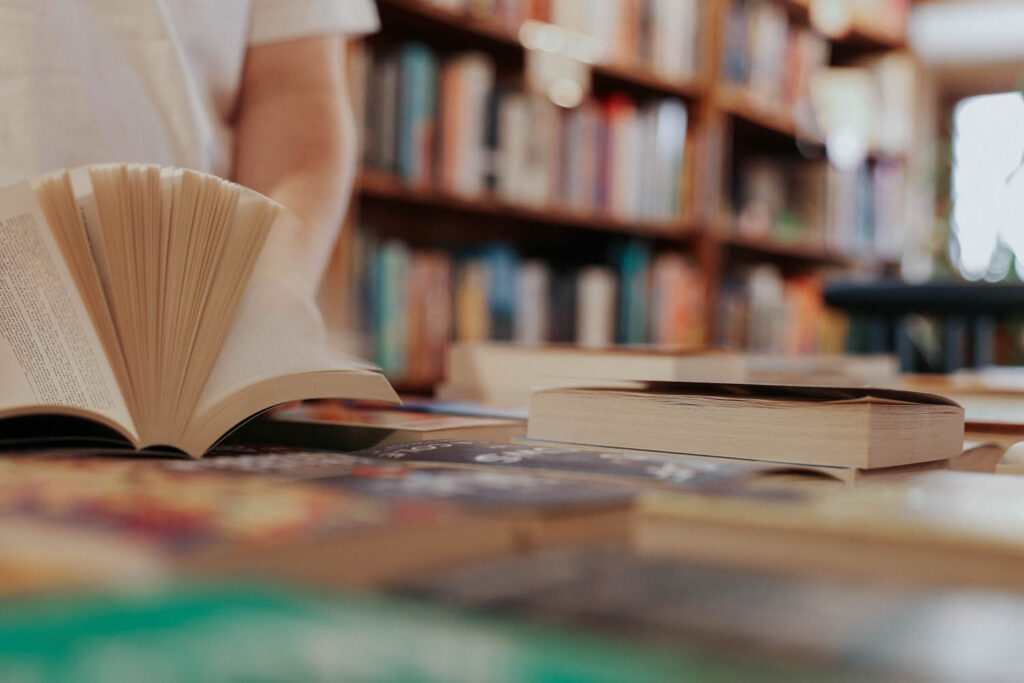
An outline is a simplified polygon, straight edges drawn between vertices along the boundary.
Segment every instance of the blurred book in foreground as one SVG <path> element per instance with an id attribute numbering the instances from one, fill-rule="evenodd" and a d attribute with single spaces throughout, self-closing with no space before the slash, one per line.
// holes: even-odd
<path id="1" fill-rule="evenodd" d="M 10 542 L 0 560 L 0 593 L 10 594 L 55 586 L 147 580 L 177 574 L 275 579 L 325 586 L 377 586 L 428 569 L 441 569 L 467 560 L 518 552 L 549 543 L 623 543 L 634 492 L 620 486 L 543 478 L 526 473 L 460 471 L 407 465 L 325 452 L 237 449 L 199 461 L 158 458 L 130 459 L 107 454 L 32 453 L 0 459 L 0 539 Z"/>
<path id="2" fill-rule="evenodd" d="M 922 680 L 1013 680 L 1024 665 L 1018 634 L 1010 625 L 1024 618 L 1024 599 L 1017 593 L 967 589 L 950 590 L 918 585 L 894 585 L 883 576 L 877 581 L 849 581 L 836 576 L 810 578 L 596 549 L 564 549 L 497 561 L 487 561 L 436 576 L 424 577 L 403 588 L 403 594 L 506 616 L 510 615 L 612 637 L 636 639 L 653 646 L 686 649 L 696 646 L 709 653 L 729 657 L 754 657 L 760 661 L 808 667 L 811 672 L 805 680 Z"/>
<path id="3" fill-rule="evenodd" d="M 1024 481 L 1021 477 L 961 472 L 927 472 L 899 482 L 837 490 L 804 490 L 804 495 L 772 500 L 731 497 L 714 498 L 660 493 L 643 498 L 637 524 L 635 542 L 639 552 L 725 566 L 749 567 L 795 574 L 825 576 L 855 580 L 874 579 L 913 585 L 970 586 L 1021 590 L 1024 586 L 1024 533 L 1012 512 L 1024 495 Z"/>
<path id="4" fill-rule="evenodd" d="M 175 583 L 146 590 L 94 592 L 9 602 L 0 607 L 0 671 L 17 672 L 27 680 L 91 680 L 119 683 L 141 680 L 283 680 L 377 682 L 505 681 L 509 683 L 552 680 L 597 681 L 638 680 L 660 682 L 684 680 L 790 680 L 805 667 L 754 663 L 749 659 L 703 654 L 698 647 L 668 648 L 512 618 L 481 615 L 468 610 L 404 599 L 350 594 L 319 595 L 276 586 Z"/>

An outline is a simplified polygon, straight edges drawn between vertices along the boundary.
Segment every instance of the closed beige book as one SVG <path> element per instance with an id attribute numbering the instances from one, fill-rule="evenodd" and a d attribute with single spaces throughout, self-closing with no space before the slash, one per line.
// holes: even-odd
<path id="1" fill-rule="evenodd" d="M 961 454 L 963 443 L 963 409 L 944 397 L 923 393 L 873 389 L 666 382 L 635 383 L 635 388 L 581 388 L 551 389 L 535 392 L 531 398 L 527 438 L 547 441 L 805 465 L 863 469 L 889 468 L 951 459 Z"/>
<path id="2" fill-rule="evenodd" d="M 611 381 L 651 380 L 741 382 L 744 375 L 744 361 L 741 355 L 718 352 L 696 353 L 675 349 L 631 347 L 585 348 L 563 345 L 530 346 L 498 343 L 457 343 L 449 346 L 445 382 L 437 391 L 440 399 L 479 401 L 511 405 L 526 405 L 533 389 L 548 387 L 607 385 Z"/>

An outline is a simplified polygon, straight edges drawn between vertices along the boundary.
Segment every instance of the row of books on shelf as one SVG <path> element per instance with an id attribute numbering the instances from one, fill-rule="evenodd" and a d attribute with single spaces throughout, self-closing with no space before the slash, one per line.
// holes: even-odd
<path id="1" fill-rule="evenodd" d="M 559 265 L 532 258 L 523 258 L 510 246 L 499 244 L 471 250 L 413 249 L 399 241 L 378 242 L 366 237 L 359 240 L 363 269 L 359 274 L 358 301 L 361 325 L 373 342 L 375 362 L 390 376 L 416 385 L 436 382 L 444 366 L 443 353 L 450 339 L 467 342 L 494 340 L 536 345 L 551 342 L 574 343 L 587 347 L 605 347 L 614 344 L 656 344 L 677 347 L 697 347 L 704 338 L 704 288 L 695 267 L 683 254 L 668 251 L 655 254 L 642 243 L 630 242 L 613 247 L 605 264 Z"/>
<path id="2" fill-rule="evenodd" d="M 785 275 L 774 265 L 762 264 L 727 273 L 721 285 L 718 314 L 717 345 L 725 348 L 744 349 L 755 352 L 792 354 L 841 353 L 846 345 L 847 316 L 826 308 L 821 297 L 825 279 L 819 272 Z"/>
<path id="3" fill-rule="evenodd" d="M 791 25 L 782 3 L 760 0 L 733 2 L 728 15 L 723 42 L 721 76 L 725 81 L 741 87 L 762 105 L 768 104 L 792 113 L 795 120 L 804 132 L 818 134 L 818 128 L 811 102 L 811 81 L 815 73 L 828 67 L 831 50 L 830 44 L 824 36 L 805 26 Z"/>
<path id="4" fill-rule="evenodd" d="M 736 230 L 743 236 L 771 239 L 780 243 L 810 244 L 828 248 L 838 254 L 896 260 L 902 252 L 907 198 L 906 167 L 902 161 L 884 160 L 862 165 L 854 170 L 843 170 L 828 162 L 772 157 L 751 157 L 739 165 Z"/>
<path id="5" fill-rule="evenodd" d="M 916 69 L 913 59 L 905 53 L 895 52 L 861 57 L 840 67 L 829 67 L 833 45 L 822 35 L 809 27 L 792 22 L 782 4 L 768 0 L 746 0 L 732 4 L 728 17 L 722 57 L 722 78 L 750 98 L 753 106 L 792 117 L 797 132 L 803 137 L 830 141 L 831 150 L 840 165 L 849 166 L 844 157 L 851 143 L 863 152 L 875 152 L 891 156 L 903 155 L 908 151 L 912 136 Z"/>
<path id="6" fill-rule="evenodd" d="M 641 64 L 667 80 L 684 80 L 694 78 L 698 71 L 701 40 L 700 28 L 704 4 L 703 0 L 429 0 L 432 4 L 458 11 L 465 11 L 503 24 L 510 32 L 517 31 L 527 20 L 556 25 L 573 37 L 587 41 L 587 51 L 594 61 L 633 66 Z"/>
<path id="7" fill-rule="evenodd" d="M 513 203 L 545 207 L 556 206 L 580 212 L 596 212 L 624 219 L 670 222 L 683 215 L 684 160 L 688 124 L 687 109 L 681 101 L 669 98 L 638 102 L 623 94 L 613 94 L 568 110 L 498 79 L 492 58 L 482 53 L 468 52 L 442 58 L 426 45 L 414 42 L 396 46 L 364 46 L 365 53 L 357 59 L 366 93 L 363 109 L 363 164 L 366 169 L 395 174 L 409 185 L 436 188 L 465 197 L 494 196 Z"/>

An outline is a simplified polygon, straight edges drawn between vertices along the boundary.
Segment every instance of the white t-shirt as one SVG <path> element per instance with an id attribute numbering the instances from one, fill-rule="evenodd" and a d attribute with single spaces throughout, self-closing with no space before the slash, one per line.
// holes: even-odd
<path id="1" fill-rule="evenodd" d="M 229 122 L 235 106 L 247 46 L 327 33 L 352 35 L 375 31 L 379 22 L 373 0 L 0 0 L 0 187 L 54 170 L 105 161 L 139 161 L 186 167 L 226 176 L 231 172 L 233 138 Z"/>

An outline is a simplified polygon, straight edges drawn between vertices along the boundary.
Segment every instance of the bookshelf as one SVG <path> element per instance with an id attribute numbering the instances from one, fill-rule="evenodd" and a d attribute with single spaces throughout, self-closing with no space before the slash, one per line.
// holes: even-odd
<path id="1" fill-rule="evenodd" d="M 685 104 L 689 116 L 682 186 L 682 207 L 677 219 L 637 220 L 596 208 L 570 208 L 551 201 L 524 203 L 503 198 L 491 190 L 468 196 L 432 183 L 408 183 L 397 174 L 366 167 L 359 174 L 350 224 L 358 224 L 371 215 L 382 239 L 403 239 L 432 247 L 499 240 L 522 247 L 528 256 L 544 255 L 546 243 L 554 253 L 564 254 L 568 244 L 581 245 L 589 254 L 598 254 L 614 240 L 641 240 L 658 253 L 671 249 L 687 256 L 698 274 L 705 299 L 701 323 L 704 345 L 713 342 L 719 325 L 721 283 L 730 271 L 745 264 L 769 264 L 786 274 L 848 269 L 891 275 L 898 271 L 898 258 L 858 249 L 840 251 L 820 239 L 777 239 L 768 234 L 746 234 L 740 231 L 728 199 L 736 181 L 736 160 L 760 153 L 810 153 L 824 159 L 825 147 L 822 136 L 799 125 L 791 109 L 725 77 L 722 55 L 731 0 L 704 0 L 701 7 L 699 69 L 688 79 L 668 79 L 640 61 L 617 59 L 591 67 L 592 89 L 596 97 L 621 92 L 639 99 L 673 97 Z M 369 41 L 397 43 L 414 39 L 445 55 L 467 50 L 481 51 L 494 61 L 500 75 L 522 73 L 525 53 L 516 32 L 494 17 L 440 6 L 424 0 L 378 0 L 383 30 Z M 828 36 L 832 65 L 845 65 L 869 55 L 902 50 L 904 41 L 856 23 L 838 36 Z M 809 0 L 771 0 L 783 10 L 791 26 L 811 30 Z M 900 162 L 899 156 L 870 150 L 867 163 Z"/>
<path id="2" fill-rule="evenodd" d="M 443 42 L 448 46 L 470 46 L 490 52 L 499 57 L 507 56 L 504 51 L 511 49 L 518 53 L 523 48 L 516 34 L 501 23 L 468 11 L 458 11 L 431 4 L 426 0 L 377 0 L 384 32 L 388 32 L 390 27 L 395 26 L 401 35 Z M 593 75 L 596 82 L 637 92 L 671 95 L 684 99 L 697 100 L 705 95 L 706 87 L 699 81 L 678 81 L 666 80 L 653 71 L 640 65 L 607 63 L 594 65 Z M 521 61 L 521 54 L 516 55 Z"/>
<path id="3" fill-rule="evenodd" d="M 578 211 L 556 206 L 532 206 L 505 201 L 494 197 L 472 198 L 434 188 L 412 186 L 391 174 L 363 170 L 357 178 L 356 193 L 363 200 L 402 204 L 414 209 L 427 211 L 438 210 L 488 220 L 501 220 L 539 229 L 562 228 L 591 232 L 600 232 L 655 239 L 678 244 L 689 244 L 700 231 L 698 226 L 681 222 L 653 222 L 627 221 L 598 213 Z"/>
<path id="4" fill-rule="evenodd" d="M 798 129 L 795 119 L 785 107 L 769 101 L 759 100 L 757 96 L 741 87 L 726 83 L 720 83 L 715 86 L 713 93 L 713 106 L 723 113 L 744 121 L 767 131 L 792 139 L 799 139 L 819 145 L 824 144 L 821 140 Z"/>

